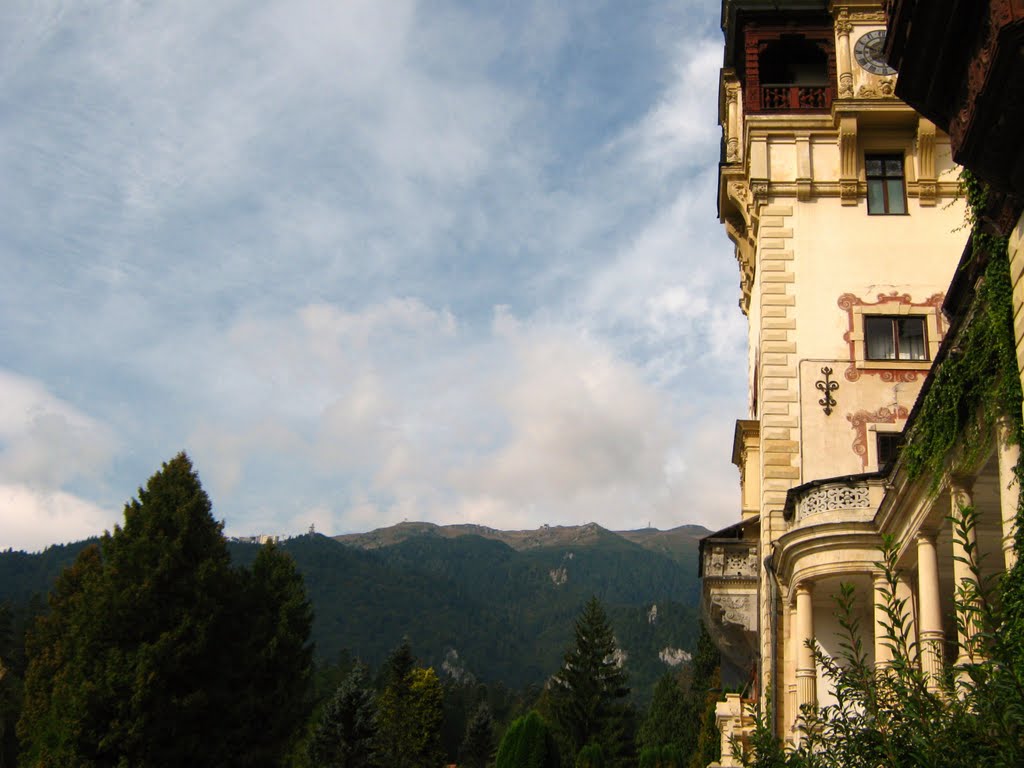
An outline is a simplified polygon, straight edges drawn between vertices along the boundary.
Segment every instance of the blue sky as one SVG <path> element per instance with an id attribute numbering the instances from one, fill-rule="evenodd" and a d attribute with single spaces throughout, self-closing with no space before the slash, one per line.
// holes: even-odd
<path id="1" fill-rule="evenodd" d="M 455 2 L 404 0 L 225 0 L 185 3 L 8 1 L 0 6 L 0 263 L 0 547 L 35 548 L 100 532 L 118 520 L 124 503 L 165 459 L 188 450 L 230 534 L 359 531 L 410 519 L 516 528 L 595 521 L 610 528 L 730 523 L 738 513 L 738 476 L 729 460 L 733 420 L 746 414 L 745 320 L 737 308 L 739 273 L 714 209 L 718 150 L 719 3 L 709 0 Z"/>

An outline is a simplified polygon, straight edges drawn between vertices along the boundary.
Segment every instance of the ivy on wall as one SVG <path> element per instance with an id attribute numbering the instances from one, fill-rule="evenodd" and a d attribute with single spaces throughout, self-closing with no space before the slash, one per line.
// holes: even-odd
<path id="1" fill-rule="evenodd" d="M 983 219 L 988 193 L 985 184 L 966 170 L 960 175 L 967 202 L 967 223 L 971 230 L 972 258 L 987 257 L 987 263 L 953 350 L 936 370 L 933 381 L 920 406 L 920 410 L 905 440 L 904 461 L 911 478 L 930 476 L 935 492 L 947 471 L 972 470 L 992 446 L 1000 418 L 1006 419 L 1008 441 L 1024 448 L 1024 426 L 1022 422 L 1022 390 L 1016 355 L 1013 322 L 1013 296 L 1006 238 L 990 232 Z M 1005 658 L 1024 660 L 1024 493 L 1024 449 L 1014 470 L 1018 495 L 1015 537 L 1016 565 L 1001 581 L 1002 611 L 1001 626 L 994 636 Z M 1015 686 L 1024 686 L 1024 670 L 1015 669 L 1011 675 Z"/>
<path id="2" fill-rule="evenodd" d="M 988 262 L 954 348 L 938 368 L 915 421 L 906 438 L 904 461 L 911 478 L 930 475 L 935 490 L 941 481 L 952 450 L 959 448 L 952 470 L 973 468 L 991 447 L 999 417 L 1007 417 L 1010 428 L 1010 442 L 1022 444 L 1021 421 L 1022 395 L 1014 341 L 1012 296 L 1006 239 L 987 232 L 980 217 L 987 196 L 986 187 L 966 170 L 962 175 L 963 187 L 967 197 L 968 223 L 972 228 L 972 251 L 975 258 L 986 257 Z"/>

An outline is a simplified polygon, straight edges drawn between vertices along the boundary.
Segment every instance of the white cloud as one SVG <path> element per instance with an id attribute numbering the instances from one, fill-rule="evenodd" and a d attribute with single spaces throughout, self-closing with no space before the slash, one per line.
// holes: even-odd
<path id="1" fill-rule="evenodd" d="M 72 494 L 61 491 L 43 491 L 20 484 L 0 483 L 0 549 L 12 548 L 29 551 L 39 551 L 51 544 L 75 542 L 111 530 L 121 517 L 118 512 L 104 508 Z"/>
<path id="2" fill-rule="evenodd" d="M 115 452 L 116 441 L 110 429 L 49 392 L 41 382 L 0 369 L 0 481 L 23 483 L 36 488 L 57 489 L 72 481 L 103 473 Z"/>

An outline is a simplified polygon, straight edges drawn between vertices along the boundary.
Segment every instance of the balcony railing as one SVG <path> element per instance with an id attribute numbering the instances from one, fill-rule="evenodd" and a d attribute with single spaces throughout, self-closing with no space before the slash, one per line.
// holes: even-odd
<path id="1" fill-rule="evenodd" d="M 827 85 L 762 85 L 760 90 L 761 94 L 761 110 L 767 112 L 812 111 L 820 111 L 830 109 L 832 97 L 832 88 Z"/>

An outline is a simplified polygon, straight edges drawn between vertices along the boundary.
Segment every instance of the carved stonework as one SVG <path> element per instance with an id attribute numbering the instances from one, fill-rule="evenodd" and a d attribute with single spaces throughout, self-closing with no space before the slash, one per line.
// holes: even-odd
<path id="1" fill-rule="evenodd" d="M 898 420 L 905 420 L 909 414 L 908 410 L 903 406 L 895 406 L 894 408 L 884 407 L 874 411 L 861 410 L 847 416 L 855 435 L 854 441 L 851 445 L 853 452 L 861 458 L 862 467 L 866 469 L 868 462 L 867 435 L 867 424 L 872 423 L 894 423 Z"/>
<path id="2" fill-rule="evenodd" d="M 919 181 L 918 186 L 918 192 L 920 205 L 925 206 L 932 206 L 936 205 L 938 196 L 938 185 L 937 181 Z"/>
<path id="3" fill-rule="evenodd" d="M 750 190 L 756 203 L 766 203 L 769 195 L 769 182 L 765 181 L 757 181 L 751 183 Z"/>
<path id="4" fill-rule="evenodd" d="M 752 543 L 738 542 L 734 543 L 713 545 L 705 556 L 703 578 L 720 579 L 756 579 L 758 574 L 757 565 L 757 545 Z"/>
<path id="5" fill-rule="evenodd" d="M 853 83 L 853 75 L 849 72 L 845 72 L 840 75 L 839 84 L 839 98 L 851 98 L 854 96 Z"/>
<path id="6" fill-rule="evenodd" d="M 870 507 L 869 489 L 865 486 L 828 486 L 815 489 L 807 493 L 799 503 L 797 518 L 801 520 L 816 514 L 840 510 L 861 510 Z"/>
<path id="7" fill-rule="evenodd" d="M 723 622 L 739 625 L 753 632 L 756 626 L 755 600 L 753 595 L 745 595 L 727 596 L 723 595 L 714 599 L 713 602 L 723 610 Z"/>
<path id="8" fill-rule="evenodd" d="M 925 310 L 934 316 L 936 330 L 941 338 L 943 327 L 941 307 L 945 297 L 942 293 L 935 293 L 922 302 L 914 302 L 910 294 L 894 291 L 888 294 L 877 294 L 877 302 L 868 302 L 850 293 L 844 293 L 838 298 L 837 305 L 848 314 L 848 329 L 844 334 L 844 341 L 848 344 L 850 364 L 844 374 L 847 381 L 858 381 L 862 374 L 875 375 L 885 382 L 914 382 L 927 372 L 904 368 L 864 367 L 858 365 L 857 344 L 862 342 L 855 338 L 856 329 L 855 307 L 868 307 L 876 314 L 898 314 L 898 307 L 903 306 Z"/>
<path id="9" fill-rule="evenodd" d="M 895 79 L 890 78 L 881 79 L 876 85 L 862 85 L 857 92 L 858 97 L 863 98 L 894 98 Z"/>
<path id="10" fill-rule="evenodd" d="M 884 11 L 860 11 L 850 13 L 850 21 L 861 24 L 886 24 L 886 15 Z"/>
<path id="11" fill-rule="evenodd" d="M 726 162 L 739 162 L 739 139 L 736 137 L 730 137 L 727 142 L 727 147 Z"/>
<path id="12" fill-rule="evenodd" d="M 859 195 L 859 184 L 855 181 L 842 181 L 840 184 L 840 194 L 841 200 L 843 205 L 857 204 Z"/>

